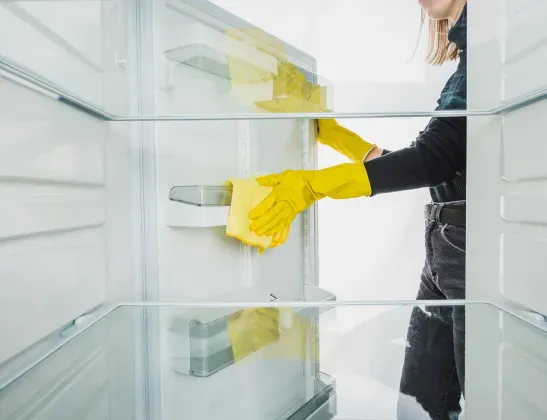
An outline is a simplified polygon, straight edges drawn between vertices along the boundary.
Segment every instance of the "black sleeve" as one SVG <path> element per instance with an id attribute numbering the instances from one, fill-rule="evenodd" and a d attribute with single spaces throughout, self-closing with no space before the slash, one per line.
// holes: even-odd
<path id="1" fill-rule="evenodd" d="M 432 187 L 451 180 L 461 171 L 465 170 L 466 164 L 466 142 L 467 126 L 465 117 L 444 117 L 440 118 L 432 118 L 425 129 L 411 146 L 397 151 L 384 152 L 381 157 L 364 163 L 370 181 L 373 195 L 425 187 Z"/>

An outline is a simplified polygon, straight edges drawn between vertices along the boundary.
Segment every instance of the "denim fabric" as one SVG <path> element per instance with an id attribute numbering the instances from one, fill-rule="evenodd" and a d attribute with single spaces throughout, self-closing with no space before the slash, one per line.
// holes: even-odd
<path id="1" fill-rule="evenodd" d="M 427 306 L 424 311 L 415 307 L 410 320 L 400 392 L 405 397 L 400 399 L 398 407 L 398 420 L 413 420 L 418 419 L 449 420 L 457 419 L 461 410 L 459 401 L 462 395 L 465 375 L 465 309 L 459 306 L 451 307 Z M 441 225 L 437 222 L 426 221 L 426 260 L 421 277 L 421 282 L 417 300 L 465 299 L 465 228 L 448 225 Z M 421 406 L 428 416 L 417 417 L 415 408 L 412 404 Z M 446 204 L 453 208 L 465 208 L 465 201 Z"/>

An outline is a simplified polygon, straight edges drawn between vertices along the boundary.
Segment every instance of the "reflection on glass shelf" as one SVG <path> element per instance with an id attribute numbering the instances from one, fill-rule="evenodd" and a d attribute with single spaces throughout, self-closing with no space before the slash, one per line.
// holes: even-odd
<path id="1" fill-rule="evenodd" d="M 427 411 L 440 405 L 454 414 L 463 409 L 467 419 L 544 419 L 547 413 L 543 392 L 547 384 L 547 335 L 543 319 L 505 310 L 487 303 L 425 302 L 375 303 L 261 303 L 252 305 L 222 304 L 135 304 L 104 308 L 82 325 L 49 340 L 50 350 L 44 348 L 24 365 L 15 359 L 0 367 L 0 419 L 27 418 L 79 420 L 92 418 L 173 420 L 222 418 L 232 420 L 325 419 L 428 419 Z M 210 375 L 196 375 L 191 372 L 192 354 L 229 355 L 233 363 L 220 366 Z M 465 401 L 460 395 L 465 371 Z M 229 314 L 216 323 L 218 311 Z M 429 394 L 433 405 L 421 404 Z M 442 393 L 443 402 L 434 398 Z"/>
<path id="2" fill-rule="evenodd" d="M 195 68 L 199 70 L 202 70 L 230 81 L 231 77 L 225 54 L 219 53 L 219 52 L 204 44 L 194 44 L 183 47 L 179 47 L 165 52 L 165 56 L 169 59 Z"/>
<path id="3" fill-rule="evenodd" d="M 232 186 L 207 186 L 197 185 L 195 186 L 176 186 L 171 188 L 169 198 L 172 201 L 179 202 L 185 204 L 202 207 L 208 207 L 229 206 L 231 202 L 232 192 Z"/>
<path id="4" fill-rule="evenodd" d="M 282 9 L 257 8 L 256 3 L 197 0 L 167 0 L 153 3 L 152 10 L 137 7 L 137 0 L 84 0 L 77 2 L 53 0 L 15 0 L 0 3 L 0 76 L 28 85 L 97 116 L 111 120 L 182 120 L 310 118 L 325 117 L 370 118 L 482 115 L 501 114 L 547 96 L 547 84 L 543 76 L 547 67 L 542 43 L 544 39 L 543 24 L 547 15 L 547 6 L 542 2 L 530 2 L 517 13 L 501 14 L 499 25 L 508 29 L 498 40 L 468 42 L 468 74 L 487 67 L 490 76 L 481 101 L 468 104 L 468 111 L 434 111 L 437 99 L 454 66 L 449 62 L 443 71 L 425 64 L 427 36 L 417 34 L 420 16 L 420 5 L 403 0 L 393 0 L 372 6 L 367 3 L 314 3 L 312 7 L 295 7 L 289 20 Z M 415 58 L 408 61 L 419 38 L 420 42 Z M 477 9 L 470 3 L 468 12 L 471 16 Z M 504 57 L 491 52 L 504 50 Z M 337 33 L 336 42 L 332 41 L 331 33 Z"/>

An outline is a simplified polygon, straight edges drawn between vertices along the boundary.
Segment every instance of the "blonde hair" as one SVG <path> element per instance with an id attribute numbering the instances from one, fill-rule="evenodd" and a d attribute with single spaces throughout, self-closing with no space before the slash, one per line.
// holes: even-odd
<path id="1" fill-rule="evenodd" d="M 437 20 L 429 18 L 428 21 L 429 42 L 427 58 L 427 63 L 434 65 L 441 65 L 447 61 L 455 61 L 458 57 L 458 50 L 455 44 L 448 40 L 448 35 L 450 28 L 450 24 L 448 19 Z M 426 12 L 422 8 L 421 15 L 421 26 L 420 32 L 421 34 L 426 17 Z M 467 1 L 462 1 L 462 4 L 458 14 L 458 18 L 460 16 Z"/>
<path id="2" fill-rule="evenodd" d="M 452 61 L 457 59 L 458 55 L 458 50 L 455 44 L 448 40 L 449 24 L 448 19 L 436 20 L 429 18 L 429 26 L 428 30 L 429 34 L 429 42 L 427 58 L 427 63 L 434 65 L 441 65 L 447 61 Z M 422 11 L 422 27 L 425 20 L 425 13 Z"/>

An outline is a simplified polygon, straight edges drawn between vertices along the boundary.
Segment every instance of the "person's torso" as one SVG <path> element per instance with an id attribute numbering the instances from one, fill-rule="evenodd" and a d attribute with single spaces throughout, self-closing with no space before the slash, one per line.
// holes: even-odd
<path id="1" fill-rule="evenodd" d="M 467 69 L 466 50 L 460 51 L 460 60 L 457 69 L 447 82 L 440 96 L 436 110 L 465 110 L 467 107 Z M 451 180 L 430 188 L 430 194 L 433 202 L 444 202 L 461 201 L 466 199 L 466 178 L 465 167 Z"/>

